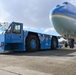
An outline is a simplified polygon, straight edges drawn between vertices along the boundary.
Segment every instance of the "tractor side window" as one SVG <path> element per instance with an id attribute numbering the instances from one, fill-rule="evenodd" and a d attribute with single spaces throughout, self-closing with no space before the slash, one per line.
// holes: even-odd
<path id="1" fill-rule="evenodd" d="M 20 25 L 19 24 L 15 24 L 14 26 L 13 33 L 15 33 L 19 34 L 21 32 L 20 29 Z"/>
<path id="2" fill-rule="evenodd" d="M 11 31 L 11 24 L 6 31 L 6 33 L 10 33 Z"/>

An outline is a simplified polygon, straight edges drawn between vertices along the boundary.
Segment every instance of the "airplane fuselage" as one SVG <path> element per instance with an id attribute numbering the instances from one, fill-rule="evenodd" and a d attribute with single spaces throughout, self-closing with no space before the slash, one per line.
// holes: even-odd
<path id="1" fill-rule="evenodd" d="M 62 6 L 58 5 L 52 10 L 50 14 L 52 22 L 54 27 L 58 33 L 64 36 L 68 36 L 76 38 L 76 7 L 71 4 L 67 2 L 65 2 L 61 5 Z"/>

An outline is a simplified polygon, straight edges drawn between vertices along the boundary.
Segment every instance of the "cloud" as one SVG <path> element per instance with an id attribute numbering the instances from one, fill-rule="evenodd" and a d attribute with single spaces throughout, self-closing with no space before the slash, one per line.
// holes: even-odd
<path id="1" fill-rule="evenodd" d="M 66 1 L 70 2 L 74 4 L 76 4 L 76 1 L 74 0 L 68 0 L 70 1 L 66 0 L 56 0 L 58 1 L 50 0 L 0 0 L 0 21 L 5 21 L 12 22 L 13 21 L 22 22 L 24 25 L 25 26 L 29 28 L 43 29 L 42 28 L 44 29 L 44 33 L 46 31 L 50 33 L 52 31 L 53 33 L 53 30 L 49 28 L 54 26 L 52 24 L 51 22 L 50 24 L 49 13 L 53 7 L 54 7 L 58 4 L 60 4 Z"/>
<path id="2" fill-rule="evenodd" d="M 1 4 L 2 2 L 3 8 L 1 9 L 3 9 L 5 13 L 8 13 L 4 15 L 7 15 L 3 18 L 6 18 L 3 20 L 8 21 L 6 20 L 12 21 L 16 21 L 24 23 L 24 25 L 28 26 L 28 27 L 43 28 L 47 28 L 52 26 L 51 24 L 50 26 L 49 14 L 50 10 L 56 5 L 58 5 L 56 4 L 63 2 L 60 0 L 57 1 L 51 0 L 46 1 L 48 0 L 6 0 L 6 1 L 4 0 L 0 0 Z M 5 17 L 10 17 L 8 19 Z"/>
<path id="3" fill-rule="evenodd" d="M 52 26 L 51 28 L 48 28 L 44 30 L 44 33 L 52 35 L 60 36 L 55 30 Z"/>
<path id="4" fill-rule="evenodd" d="M 55 31 L 55 29 L 53 28 L 48 28 L 43 32 Z"/>
<path id="5" fill-rule="evenodd" d="M 1 2 L 0 4 L 0 22 L 4 22 L 3 21 L 8 19 L 9 17 L 10 19 L 10 14 L 4 10 L 4 8 Z"/>

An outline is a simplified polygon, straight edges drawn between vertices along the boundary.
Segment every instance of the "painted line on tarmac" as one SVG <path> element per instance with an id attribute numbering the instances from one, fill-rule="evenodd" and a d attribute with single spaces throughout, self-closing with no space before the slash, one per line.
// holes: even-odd
<path id="1" fill-rule="evenodd" d="M 4 71 L 10 73 L 17 75 L 23 75 L 15 72 L 13 72 L 8 70 L 2 69 L 0 69 L 2 71 Z"/>
<path id="2" fill-rule="evenodd" d="M 0 70 L 3 70 L 14 74 L 21 75 L 52 75 L 54 74 L 50 74 L 37 71 L 27 69 L 18 67 L 12 66 L 7 66 L 9 67 L 5 67 Z"/>

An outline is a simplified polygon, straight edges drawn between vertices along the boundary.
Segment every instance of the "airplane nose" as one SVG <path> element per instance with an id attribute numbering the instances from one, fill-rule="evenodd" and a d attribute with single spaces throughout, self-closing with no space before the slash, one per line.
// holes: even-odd
<path id="1" fill-rule="evenodd" d="M 57 32 L 59 33 L 60 29 L 62 32 L 63 29 L 61 28 L 63 28 L 61 24 L 65 24 L 64 23 L 63 20 L 61 16 L 63 16 L 64 11 L 63 13 L 64 7 L 65 6 L 57 5 L 50 13 L 50 20 L 52 23 Z M 63 25 L 63 26 L 64 26 L 65 25 Z"/>
<path id="2" fill-rule="evenodd" d="M 61 14 L 65 12 L 63 11 L 64 9 L 63 10 L 64 6 L 61 6 L 57 5 L 55 9 L 53 9 L 51 14 L 53 15 L 57 14 Z"/>
<path id="3" fill-rule="evenodd" d="M 50 14 L 49 17 L 51 21 L 53 16 L 54 15 L 58 14 L 58 11 L 60 14 L 59 9 L 60 5 L 58 5 L 50 11 Z"/>
<path id="4" fill-rule="evenodd" d="M 68 7 L 69 7 L 67 3 L 65 3 L 61 5 L 57 5 L 50 13 L 50 19 L 51 25 L 52 23 L 56 31 L 60 34 L 65 34 L 67 31 L 67 29 L 69 33 L 69 30 L 72 30 L 72 27 L 69 25 L 72 25 L 72 21 L 69 16 L 71 15 L 69 14 L 70 12 L 68 9 Z M 68 13 L 68 12 L 69 12 L 69 13 Z"/>
<path id="5" fill-rule="evenodd" d="M 68 6 L 68 2 L 64 2 L 62 5 L 58 5 L 53 8 L 50 13 L 51 16 L 57 14 L 66 14 L 66 13 Z M 64 13 L 64 11 L 65 11 L 65 12 Z"/>

